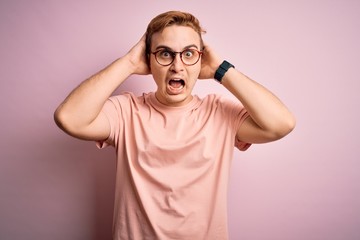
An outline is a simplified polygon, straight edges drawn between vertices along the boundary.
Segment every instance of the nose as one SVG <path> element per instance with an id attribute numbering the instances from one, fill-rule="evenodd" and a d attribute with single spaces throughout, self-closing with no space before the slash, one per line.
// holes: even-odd
<path id="1" fill-rule="evenodd" d="M 171 67 L 170 69 L 175 72 L 178 72 L 183 70 L 184 69 L 184 65 L 181 59 L 180 53 L 176 53 L 174 57 L 174 60 L 172 64 L 171 63 Z"/>

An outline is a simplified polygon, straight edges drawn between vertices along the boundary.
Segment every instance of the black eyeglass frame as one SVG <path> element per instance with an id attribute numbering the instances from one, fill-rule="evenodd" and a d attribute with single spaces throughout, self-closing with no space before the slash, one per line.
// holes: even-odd
<path id="1" fill-rule="evenodd" d="M 154 54 L 156 62 L 160 65 L 163 66 L 167 66 L 171 65 L 174 61 L 177 53 L 178 54 L 180 55 L 180 58 L 183 64 L 187 66 L 192 66 L 196 64 L 200 59 L 203 53 L 203 51 L 201 51 L 194 49 L 186 49 L 180 52 L 177 52 L 165 49 L 167 51 L 173 56 L 172 61 L 168 64 L 162 64 L 158 61 L 157 56 L 156 54 L 161 51 L 164 51 L 164 49 L 160 49 L 158 50 L 150 53 L 153 54 Z M 195 63 L 191 64 L 186 64 L 183 60 L 182 55 L 185 51 L 189 51 L 187 50 L 192 50 L 198 52 L 199 56 Z"/>

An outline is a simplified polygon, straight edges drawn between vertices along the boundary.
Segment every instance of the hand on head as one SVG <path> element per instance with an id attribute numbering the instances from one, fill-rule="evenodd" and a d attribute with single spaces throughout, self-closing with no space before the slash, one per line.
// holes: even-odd
<path id="1" fill-rule="evenodd" d="M 213 79 L 214 77 L 215 72 L 221 63 L 221 61 L 214 51 L 210 46 L 205 43 L 204 42 L 204 46 L 203 53 L 201 59 L 201 69 L 199 77 L 199 79 Z"/>
<path id="2" fill-rule="evenodd" d="M 146 52 L 146 38 L 145 34 L 144 34 L 136 45 L 133 46 L 127 54 L 127 56 L 133 67 L 133 74 L 144 75 L 151 74 L 147 59 Z"/>

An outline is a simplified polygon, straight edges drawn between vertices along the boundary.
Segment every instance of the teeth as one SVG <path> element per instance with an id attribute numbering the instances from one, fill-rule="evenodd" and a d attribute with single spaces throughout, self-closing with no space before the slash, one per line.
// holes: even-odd
<path id="1" fill-rule="evenodd" d="M 182 88 L 184 85 L 184 81 L 180 79 L 173 79 L 169 81 L 169 85 L 174 88 Z"/>
<path id="2" fill-rule="evenodd" d="M 184 84 L 185 83 L 183 79 L 171 79 L 170 81 L 182 82 L 180 83 Z"/>

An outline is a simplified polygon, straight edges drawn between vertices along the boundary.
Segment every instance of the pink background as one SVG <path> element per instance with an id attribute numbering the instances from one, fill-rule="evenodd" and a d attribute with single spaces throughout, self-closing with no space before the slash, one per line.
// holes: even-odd
<path id="1" fill-rule="evenodd" d="M 0 145 L 0 239 L 105 240 L 111 238 L 112 211 L 114 192 L 114 149 L 99 151 L 92 142 L 81 141 L 67 136 L 55 126 L 52 114 L 56 107 L 71 90 L 84 79 L 126 52 L 141 36 L 152 17 L 164 11 L 175 9 L 189 11 L 196 15 L 208 32 L 204 38 L 221 56 L 234 64 L 237 68 L 273 91 L 287 104 L 297 117 L 297 127 L 289 136 L 277 142 L 254 146 L 246 152 L 235 152 L 229 192 L 229 225 L 231 240 L 360 240 L 360 149 L 359 141 L 360 77 L 360 1 L 353 0 L 303 1 L 275 0 L 232 1 L 228 0 L 214 1 L 200 0 L 196 1 L 134 0 L 130 1 L 108 0 L 40 1 L 0 0 L 0 69 L 1 140 Z M 150 77 L 132 77 L 119 89 L 140 92 L 154 90 L 154 84 Z M 195 93 L 202 95 L 212 92 L 224 93 L 232 97 L 222 86 L 213 81 L 202 81 L 197 84 Z"/>

